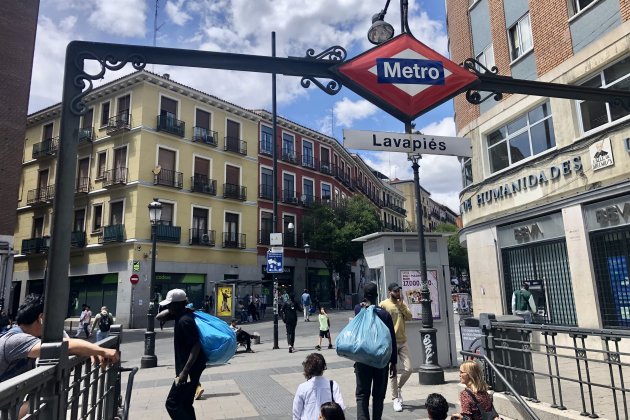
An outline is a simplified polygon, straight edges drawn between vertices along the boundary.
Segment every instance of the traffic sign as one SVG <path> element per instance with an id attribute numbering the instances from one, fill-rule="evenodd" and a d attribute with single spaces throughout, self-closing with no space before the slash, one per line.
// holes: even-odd
<path id="1" fill-rule="evenodd" d="M 131 284 L 134 285 L 138 283 L 139 282 L 139 278 L 138 274 L 134 274 L 136 273 L 132 274 L 131 273 L 130 280 Z"/>
<path id="2" fill-rule="evenodd" d="M 363 53 L 353 59 L 343 63 L 334 69 L 345 85 L 361 96 L 398 118 L 406 122 L 450 99 L 479 81 L 478 77 L 420 42 L 406 32 L 389 41 Z"/>
<path id="3" fill-rule="evenodd" d="M 472 148 L 470 139 L 458 137 L 428 136 L 421 134 L 414 134 L 379 132 L 343 129 L 344 143 L 344 147 L 353 149 L 428 154 L 458 156 L 468 157 L 472 156 Z"/>
<path id="4" fill-rule="evenodd" d="M 267 273 L 283 273 L 283 253 L 277 253 L 269 251 L 267 253 Z"/>

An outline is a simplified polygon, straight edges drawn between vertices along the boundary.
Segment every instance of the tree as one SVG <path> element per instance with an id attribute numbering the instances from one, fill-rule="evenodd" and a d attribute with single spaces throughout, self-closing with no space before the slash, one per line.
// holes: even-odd
<path id="1" fill-rule="evenodd" d="M 437 226 L 435 230 L 436 232 L 447 233 L 453 233 L 453 235 L 448 238 L 448 246 L 449 266 L 455 268 L 460 273 L 463 271 L 469 272 L 469 267 L 468 263 L 467 250 L 460 245 L 458 229 L 455 225 L 448 223 L 444 223 Z"/>
<path id="2" fill-rule="evenodd" d="M 306 239 L 314 250 L 320 251 L 325 256 L 322 260 L 331 273 L 336 270 L 343 278 L 349 275 L 349 263 L 357 260 L 363 255 L 361 243 L 352 242 L 353 239 L 381 230 L 382 223 L 375 207 L 368 199 L 357 194 L 339 203 L 324 204 L 315 206 L 304 219 L 303 227 Z"/>

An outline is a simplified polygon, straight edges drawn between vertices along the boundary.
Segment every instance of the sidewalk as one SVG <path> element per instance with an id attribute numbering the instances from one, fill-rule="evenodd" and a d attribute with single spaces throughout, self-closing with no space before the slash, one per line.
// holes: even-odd
<path id="1" fill-rule="evenodd" d="M 261 344 L 252 346 L 255 353 L 237 353 L 228 365 L 207 368 L 201 378 L 205 392 L 200 400 L 194 401 L 197 418 L 216 419 L 257 418 L 262 419 L 290 419 L 294 394 L 299 384 L 305 380 L 302 374 L 302 362 L 308 354 L 315 351 L 316 337 L 318 326 L 317 322 L 306 323 L 299 320 L 296 333 L 296 353 L 288 354 L 284 324 L 279 322 L 279 349 L 273 350 L 272 322 L 268 319 L 260 323 L 242 325 L 247 332 L 260 332 L 262 336 Z M 157 368 L 140 370 L 135 377 L 130 415 L 131 419 L 147 418 L 153 420 L 169 419 L 164 403 L 175 375 L 173 361 L 172 327 L 158 333 L 156 348 L 159 364 Z M 429 393 L 435 392 L 443 394 L 451 406 L 450 414 L 457 411 L 455 404 L 458 400 L 458 368 L 445 372 L 446 384 L 432 387 L 420 386 L 417 373 L 413 374 L 403 389 L 404 409 L 403 413 L 394 413 L 388 392 L 386 399 L 383 419 L 427 419 L 424 400 Z M 328 368 L 325 373 L 326 377 L 339 383 L 347 409 L 346 418 L 356 418 L 356 405 L 354 396 L 355 380 L 352 361 L 337 356 L 335 350 L 322 349 L 322 353 L 326 359 Z M 125 339 L 122 347 L 124 366 L 139 366 L 142 343 L 137 341 L 138 332 L 130 332 L 131 340 Z M 349 310 L 331 313 L 333 340 L 352 314 Z M 126 374 L 123 378 L 123 390 L 126 385 Z"/>

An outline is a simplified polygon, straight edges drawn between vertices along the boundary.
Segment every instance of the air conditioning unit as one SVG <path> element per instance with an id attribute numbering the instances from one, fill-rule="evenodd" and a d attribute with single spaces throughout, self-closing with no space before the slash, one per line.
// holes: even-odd
<path id="1" fill-rule="evenodd" d="M 201 237 L 201 243 L 204 244 L 209 244 L 210 242 L 210 236 L 207 234 L 203 234 Z"/>

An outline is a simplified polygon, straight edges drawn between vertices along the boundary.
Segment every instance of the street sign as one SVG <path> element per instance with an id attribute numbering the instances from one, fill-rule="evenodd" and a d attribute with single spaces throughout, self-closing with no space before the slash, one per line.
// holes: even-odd
<path id="1" fill-rule="evenodd" d="M 269 251 L 267 253 L 267 273 L 283 273 L 283 253 L 277 253 Z"/>
<path id="2" fill-rule="evenodd" d="M 130 276 L 130 283 L 133 285 L 137 284 L 139 282 L 139 278 L 138 274 L 135 274 L 135 273 Z"/>
<path id="3" fill-rule="evenodd" d="M 421 114 L 452 98 L 458 93 L 468 89 L 479 80 L 475 74 L 451 61 L 420 42 L 406 32 L 340 65 L 335 69 L 344 84 L 361 96 L 403 121 L 411 121 Z"/>
<path id="4" fill-rule="evenodd" d="M 134 259 L 132 267 L 134 272 L 139 272 L 140 270 L 140 262 Z"/>
<path id="5" fill-rule="evenodd" d="M 470 139 L 458 137 L 428 136 L 420 134 L 393 133 L 343 129 L 344 141 L 344 147 L 352 149 L 384 151 L 391 152 L 417 153 L 426 154 L 445 155 L 469 157 L 472 156 L 472 148 Z"/>
<path id="6" fill-rule="evenodd" d="M 278 245 L 282 246 L 283 244 L 283 242 L 282 233 L 270 233 L 270 245 L 275 246 L 273 245 Z"/>

